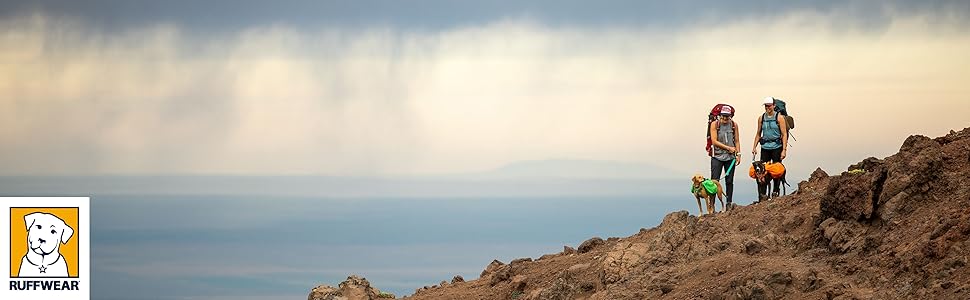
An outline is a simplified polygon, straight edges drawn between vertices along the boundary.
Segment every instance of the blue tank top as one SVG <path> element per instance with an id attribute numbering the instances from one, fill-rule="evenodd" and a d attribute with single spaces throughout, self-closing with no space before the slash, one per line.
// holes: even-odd
<path id="1" fill-rule="evenodd" d="M 778 122 L 776 120 L 779 115 L 777 112 L 770 116 L 764 114 L 762 118 L 761 131 L 762 149 L 772 150 L 782 148 L 781 139 L 781 133 Z"/>

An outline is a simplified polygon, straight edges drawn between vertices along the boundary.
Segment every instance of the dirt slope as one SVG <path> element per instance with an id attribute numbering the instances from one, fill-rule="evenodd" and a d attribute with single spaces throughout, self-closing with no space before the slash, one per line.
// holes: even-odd
<path id="1" fill-rule="evenodd" d="M 912 135 L 903 144 L 899 153 L 883 159 L 870 158 L 850 167 L 839 175 L 829 176 L 819 169 L 806 181 L 799 183 L 795 194 L 698 219 L 684 211 L 668 214 L 659 226 L 625 238 L 591 239 L 575 250 L 567 247 L 562 253 L 546 255 L 536 260 L 520 259 L 507 264 L 492 262 L 477 280 L 450 283 L 417 290 L 409 299 L 866 299 L 970 299 L 970 241 L 970 128 L 934 139 Z M 694 201 L 687 194 L 684 201 Z"/>

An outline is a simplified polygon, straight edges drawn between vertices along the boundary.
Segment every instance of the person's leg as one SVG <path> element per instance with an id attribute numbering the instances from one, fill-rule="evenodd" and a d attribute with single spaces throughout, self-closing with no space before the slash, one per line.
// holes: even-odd
<path id="1" fill-rule="evenodd" d="M 779 195 L 781 181 L 780 177 L 779 179 L 772 178 L 773 185 L 772 194 L 772 198 L 778 197 Z M 780 148 L 772 151 L 771 156 L 772 154 L 772 158 L 771 158 L 774 162 L 781 163 L 782 161 L 781 157 L 781 153 L 782 149 Z"/>
<path id="2" fill-rule="evenodd" d="M 724 163 L 724 169 L 730 168 L 730 171 L 726 173 L 724 178 L 726 199 L 726 203 L 729 205 L 733 202 L 733 184 L 735 169 L 738 167 L 736 166 L 731 167 L 732 161 Z"/>
<path id="3" fill-rule="evenodd" d="M 713 157 L 711 157 L 711 179 L 714 180 L 720 181 L 720 178 L 723 166 L 723 163 L 719 160 Z"/>

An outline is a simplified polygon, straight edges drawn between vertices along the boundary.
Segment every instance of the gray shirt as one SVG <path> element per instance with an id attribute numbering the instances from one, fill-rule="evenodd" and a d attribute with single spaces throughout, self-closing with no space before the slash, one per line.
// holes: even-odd
<path id="1" fill-rule="evenodd" d="M 719 127 L 717 130 L 717 141 L 725 145 L 732 147 L 736 147 L 735 142 L 735 133 L 732 127 L 733 120 L 725 124 L 719 121 L 717 123 Z M 714 153 L 713 157 L 721 161 L 729 161 L 734 159 L 734 155 L 726 150 L 720 147 L 714 146 Z"/>

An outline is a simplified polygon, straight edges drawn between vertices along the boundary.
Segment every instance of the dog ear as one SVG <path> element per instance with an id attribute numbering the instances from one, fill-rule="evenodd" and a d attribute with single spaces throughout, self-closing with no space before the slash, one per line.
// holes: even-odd
<path id="1" fill-rule="evenodd" d="M 61 221 L 63 227 L 60 240 L 61 240 L 61 243 L 66 244 L 74 234 L 74 230 L 62 220 Z"/>
<path id="2" fill-rule="evenodd" d="M 45 213 L 37 212 L 33 212 L 35 213 L 31 213 L 24 216 L 25 223 L 27 231 L 29 231 L 31 226 L 36 222 L 36 220 L 39 216 L 44 214 Z"/>

